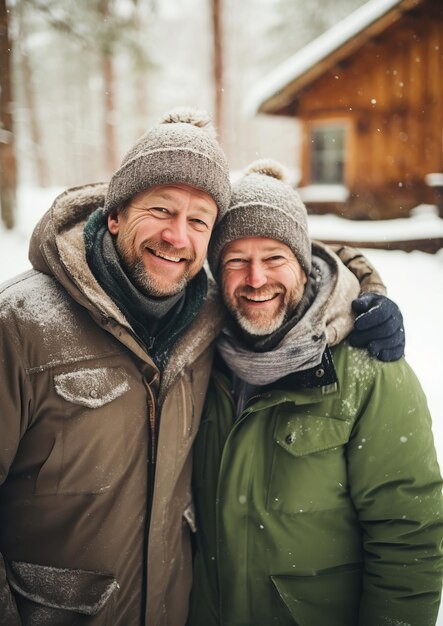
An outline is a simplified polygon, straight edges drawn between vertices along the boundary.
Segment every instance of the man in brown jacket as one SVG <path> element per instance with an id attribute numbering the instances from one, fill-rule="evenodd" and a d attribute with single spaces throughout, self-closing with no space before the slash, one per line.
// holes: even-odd
<path id="1" fill-rule="evenodd" d="M 3 284 L 0 292 L 0 625 L 184 626 L 191 580 L 190 532 L 194 527 L 190 488 L 191 446 L 196 435 L 212 361 L 212 344 L 223 324 L 223 308 L 202 266 L 213 226 L 226 211 L 230 196 L 228 163 L 204 116 L 197 112 L 173 112 L 134 145 L 109 183 L 72 188 L 60 195 L 35 229 L 29 250 L 33 269 Z M 372 267 L 357 259 L 351 266 L 361 279 L 363 291 L 384 292 Z M 366 317 L 370 326 L 378 309 L 372 307 Z M 401 326 L 389 319 L 387 334 Z"/>

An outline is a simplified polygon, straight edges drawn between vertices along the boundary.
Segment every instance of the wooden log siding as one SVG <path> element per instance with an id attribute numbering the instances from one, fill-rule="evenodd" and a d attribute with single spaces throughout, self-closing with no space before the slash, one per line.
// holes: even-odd
<path id="1" fill-rule="evenodd" d="M 288 112 L 301 120 L 303 129 L 302 177 L 300 187 L 311 184 L 310 159 L 311 142 L 310 137 L 311 126 L 317 123 L 342 121 L 347 124 L 348 132 L 346 147 L 345 182 L 351 192 L 349 202 L 340 208 L 339 212 L 349 217 L 389 218 L 406 216 L 413 207 L 423 203 L 433 203 L 435 197 L 425 182 L 426 175 L 433 171 L 443 171 L 442 137 L 443 129 L 443 12 L 441 0 L 424 0 L 421 4 L 366 42 L 356 51 L 322 72 L 320 63 L 316 70 L 317 78 L 296 91 L 291 104 L 283 109 L 273 109 L 277 113 Z M 315 212 L 324 212 L 327 208 L 311 203 L 308 207 Z"/>

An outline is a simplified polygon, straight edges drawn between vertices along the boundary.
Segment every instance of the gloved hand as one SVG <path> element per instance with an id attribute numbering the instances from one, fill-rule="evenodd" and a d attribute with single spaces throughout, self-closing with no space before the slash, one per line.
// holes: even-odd
<path id="1" fill-rule="evenodd" d="M 370 355 L 376 357 L 382 361 L 395 361 L 403 356 L 405 345 L 405 334 L 403 324 L 403 317 L 397 304 L 385 296 L 375 293 L 364 293 L 352 302 L 352 308 L 357 314 L 353 330 L 349 336 L 349 341 L 352 346 L 359 347 L 366 347 Z"/>

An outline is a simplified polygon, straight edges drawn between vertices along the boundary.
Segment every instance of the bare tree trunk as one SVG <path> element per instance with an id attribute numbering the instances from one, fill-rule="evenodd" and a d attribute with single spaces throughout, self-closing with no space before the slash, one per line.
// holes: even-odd
<path id="1" fill-rule="evenodd" d="M 16 208 L 17 173 L 14 146 L 12 107 L 11 61 L 12 55 L 12 44 L 9 38 L 8 23 L 8 14 L 5 0 L 0 0 L 0 193 L 1 215 L 6 228 L 12 229 L 14 225 L 14 219 Z"/>
<path id="2" fill-rule="evenodd" d="M 213 30 L 214 50 L 213 74 L 214 80 L 215 102 L 214 101 L 215 111 L 215 125 L 218 131 L 220 142 L 223 143 L 223 65 L 223 43 L 222 22 L 223 4 L 222 0 L 213 0 L 212 5 Z"/>
<path id="3" fill-rule="evenodd" d="M 17 40 L 20 42 L 18 47 L 20 58 L 20 63 L 23 73 L 23 85 L 25 102 L 29 120 L 32 142 L 33 156 L 37 177 L 37 182 L 40 187 L 47 187 L 49 183 L 48 167 L 43 153 L 43 149 L 35 99 L 35 91 L 33 81 L 33 74 L 26 45 L 28 33 L 23 17 L 24 4 L 20 3 L 17 8 L 18 20 L 19 26 Z"/>
<path id="4" fill-rule="evenodd" d="M 137 136 L 142 135 L 147 129 L 148 102 L 147 75 L 147 69 L 144 63 L 139 60 L 135 59 L 134 66 L 134 107 L 135 117 L 138 126 L 137 131 Z M 138 0 L 134 0 L 135 20 L 135 30 L 138 36 L 146 26 L 141 4 Z M 150 5 L 152 8 L 152 0 Z"/>
<path id="5" fill-rule="evenodd" d="M 114 115 L 114 74 L 113 61 L 110 54 L 104 52 L 102 59 L 103 78 L 104 90 L 104 114 L 105 118 L 104 123 L 105 145 L 104 144 L 105 154 L 105 163 L 108 174 L 112 174 L 118 167 L 115 132 Z"/>
<path id="6" fill-rule="evenodd" d="M 102 42 L 102 65 L 104 93 L 104 107 L 105 165 L 107 170 L 107 174 L 111 174 L 117 169 L 118 165 L 115 130 L 114 82 L 115 82 L 112 47 L 112 43 L 108 42 Z M 100 3 L 100 9 L 104 22 L 108 20 L 110 16 L 109 0 L 102 0 Z"/>

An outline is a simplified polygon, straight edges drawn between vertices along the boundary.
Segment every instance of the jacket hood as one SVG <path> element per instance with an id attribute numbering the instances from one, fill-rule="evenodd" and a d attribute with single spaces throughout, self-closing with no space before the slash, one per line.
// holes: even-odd
<path id="1" fill-rule="evenodd" d="M 89 309 L 91 302 L 103 314 L 114 317 L 119 322 L 127 326 L 127 321 L 112 301 L 105 293 L 93 276 L 87 263 L 83 238 L 83 228 L 90 215 L 98 208 L 103 206 L 107 188 L 106 183 L 98 183 L 69 189 L 57 196 L 51 207 L 43 216 L 36 226 L 31 237 L 29 252 L 29 259 L 33 267 L 41 272 L 55 276 L 75 299 Z"/>
<path id="2" fill-rule="evenodd" d="M 108 183 L 97 183 L 68 189 L 57 197 L 51 207 L 36 225 L 30 241 L 29 260 L 36 270 L 54 276 L 77 302 L 89 310 L 98 323 L 110 318 L 112 322 L 107 329 L 142 359 L 152 363 L 146 351 L 141 345 L 125 316 L 96 280 L 87 264 L 83 232 L 86 221 L 95 210 L 104 206 Z M 211 283 L 208 289 L 208 294 L 200 313 L 174 347 L 167 367 L 162 375 L 162 388 L 172 383 L 183 367 L 197 357 L 215 338 L 221 328 L 222 316 L 222 309 L 216 287 Z M 121 332 L 122 326 L 126 332 Z"/>
<path id="3" fill-rule="evenodd" d="M 314 332 L 318 335 L 325 334 L 326 343 L 331 346 L 336 345 L 346 338 L 352 329 L 355 317 L 351 305 L 353 300 L 358 297 L 360 290 L 360 284 L 355 275 L 344 265 L 336 254 L 328 246 L 316 241 L 312 243 L 312 255 L 326 263 L 331 274 L 331 288 L 328 297 L 316 297 L 321 300 L 313 310 L 314 315 L 311 321 Z"/>

